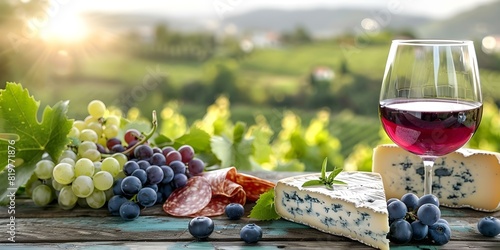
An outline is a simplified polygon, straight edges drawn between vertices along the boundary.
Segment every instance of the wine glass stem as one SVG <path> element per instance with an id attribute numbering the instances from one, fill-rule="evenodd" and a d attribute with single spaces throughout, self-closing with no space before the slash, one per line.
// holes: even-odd
<path id="1" fill-rule="evenodd" d="M 434 164 L 434 159 L 425 159 L 424 157 L 423 161 L 424 165 L 424 194 L 432 194 L 432 181 L 433 173 L 432 169 Z"/>

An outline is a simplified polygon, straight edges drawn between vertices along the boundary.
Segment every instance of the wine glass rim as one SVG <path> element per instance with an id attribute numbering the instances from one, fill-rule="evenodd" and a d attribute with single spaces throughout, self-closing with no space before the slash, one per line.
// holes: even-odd
<path id="1" fill-rule="evenodd" d="M 423 46 L 460 46 L 469 45 L 473 43 L 471 40 L 450 40 L 430 39 L 411 39 L 401 40 L 397 39 L 399 40 L 394 40 L 391 42 L 398 44 L 404 45 Z"/>

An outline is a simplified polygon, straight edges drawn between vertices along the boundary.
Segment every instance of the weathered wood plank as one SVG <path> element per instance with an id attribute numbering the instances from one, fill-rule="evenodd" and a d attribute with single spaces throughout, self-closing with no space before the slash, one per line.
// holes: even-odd
<path id="1" fill-rule="evenodd" d="M 146 240 L 181 241 L 188 241 L 194 239 L 187 230 L 190 218 L 176 218 L 168 216 L 143 216 L 133 221 L 124 221 L 118 217 L 86 217 L 82 216 L 72 217 L 30 218 L 16 218 L 16 239 L 20 242 L 55 242 L 78 241 L 97 241 L 120 240 L 124 239 L 141 241 Z M 249 223 L 256 223 L 263 228 L 266 239 L 271 240 L 281 240 L 286 239 L 310 241 L 342 241 L 347 239 L 320 232 L 314 229 L 295 223 L 283 220 L 269 221 L 259 221 L 249 218 L 243 218 L 239 220 L 230 220 L 223 216 L 213 218 L 215 225 L 215 231 L 209 239 L 214 240 L 238 240 L 241 227 Z M 445 215 L 443 218 L 448 220 L 453 233 L 452 240 L 467 241 L 487 241 L 496 242 L 500 245 L 500 237 L 492 238 L 486 238 L 478 234 L 476 227 L 477 217 L 461 217 L 449 216 L 455 214 L 456 210 L 443 209 Z M 0 238 L 0 242 L 7 242 L 6 238 Z"/>
<path id="2" fill-rule="evenodd" d="M 286 241 L 261 241 L 255 244 L 247 244 L 242 241 L 180 241 L 176 242 L 154 241 L 143 241 L 139 242 L 123 241 L 89 242 L 44 243 L 0 243 L 0 249 L 19 250 L 30 250 L 75 249 L 86 250 L 103 249 L 124 250 L 147 249 L 197 249 L 201 250 L 216 249 L 220 250 L 231 249 L 240 249 L 238 250 L 253 249 L 271 250 L 276 249 L 295 249 L 314 250 L 322 248 L 333 249 L 374 249 L 354 241 L 298 241 L 294 240 Z M 435 250 L 442 249 L 446 250 L 469 249 L 499 249 L 499 244 L 495 242 L 475 241 L 454 241 L 442 246 L 430 245 L 407 245 L 401 246 L 395 245 L 391 245 L 391 249 L 402 250 L 411 250 L 416 249 Z"/>
<path id="3" fill-rule="evenodd" d="M 187 229 L 190 218 L 178 218 L 167 216 L 159 205 L 141 211 L 141 215 L 137 220 L 128 222 L 118 217 L 111 217 L 106 208 L 94 209 L 77 207 L 71 210 L 63 210 L 56 204 L 43 208 L 35 206 L 32 201 L 24 197 L 17 197 L 15 210 L 16 244 L 10 244 L 7 233 L 0 240 L 0 249 L 52 249 L 56 248 L 67 249 L 77 248 L 82 249 L 108 248 L 129 249 L 136 249 L 144 247 L 150 247 L 154 249 L 194 248 L 201 249 L 245 249 L 249 248 L 270 249 L 292 248 L 309 249 L 316 249 L 320 247 L 366 249 L 370 248 L 356 241 L 324 233 L 306 226 L 283 220 L 271 221 L 259 221 L 245 217 L 237 221 L 229 220 L 224 216 L 214 217 L 215 230 L 208 241 L 198 242 L 190 235 Z M 500 212 L 487 213 L 466 209 L 456 209 L 442 208 L 442 217 L 448 220 L 452 229 L 452 241 L 439 249 L 460 249 L 464 248 L 475 249 L 500 249 L 500 236 L 493 238 L 487 238 L 478 234 L 476 227 L 479 218 L 490 215 L 500 217 Z M 264 239 L 256 245 L 247 245 L 239 239 L 239 229 L 247 223 L 256 223 L 264 229 Z M 273 181 L 289 176 L 304 173 L 288 173 L 258 172 L 250 174 Z M 421 246 L 395 246 L 396 249 L 437 249 L 438 247 L 427 242 L 423 242 Z M 0 224 L 5 225 L 10 221 L 7 207 L 0 207 Z M 246 204 L 245 208 L 247 216 L 254 204 Z"/>

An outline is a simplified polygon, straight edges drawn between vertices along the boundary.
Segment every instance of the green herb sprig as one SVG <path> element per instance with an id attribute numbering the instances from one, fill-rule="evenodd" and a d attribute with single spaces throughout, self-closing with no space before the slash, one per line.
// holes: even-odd
<path id="1" fill-rule="evenodd" d="M 343 169 L 334 167 L 334 170 L 327 176 L 326 177 L 327 158 L 325 158 L 322 165 L 321 176 L 318 180 L 310 180 L 305 182 L 302 186 L 303 187 L 319 185 L 324 185 L 329 189 L 333 189 L 333 185 L 345 185 L 348 184 L 344 182 L 339 180 L 335 180 L 335 178 L 339 173 L 343 171 Z"/>

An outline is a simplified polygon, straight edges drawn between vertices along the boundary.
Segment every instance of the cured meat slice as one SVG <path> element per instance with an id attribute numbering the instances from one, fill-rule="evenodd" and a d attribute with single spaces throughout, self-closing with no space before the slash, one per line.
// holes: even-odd
<path id="1" fill-rule="evenodd" d="M 175 216 L 189 216 L 194 214 L 200 211 L 208 205 L 212 198 L 212 191 L 210 185 L 205 178 L 199 176 L 195 176 L 190 178 L 185 186 L 181 188 L 174 190 L 166 201 L 163 206 L 163 210 L 168 214 Z"/>
<path id="2" fill-rule="evenodd" d="M 259 198 L 261 194 L 267 191 L 275 186 L 275 183 L 256 177 L 249 175 L 241 173 L 238 173 L 236 177 L 236 182 L 240 185 L 242 186 L 246 193 L 246 197 L 248 201 L 254 202 L 255 201 Z"/>
<path id="3" fill-rule="evenodd" d="M 246 174 L 237 173 L 236 168 L 232 167 L 203 173 L 203 175 L 191 177 L 186 185 L 182 188 L 175 190 L 166 201 L 163 206 L 164 211 L 169 214 L 175 216 L 187 217 L 206 216 L 215 216 L 222 215 L 225 211 L 225 207 L 231 203 L 238 203 L 245 206 L 246 201 L 256 201 L 260 195 L 276 185 L 272 182 L 268 181 Z"/>

